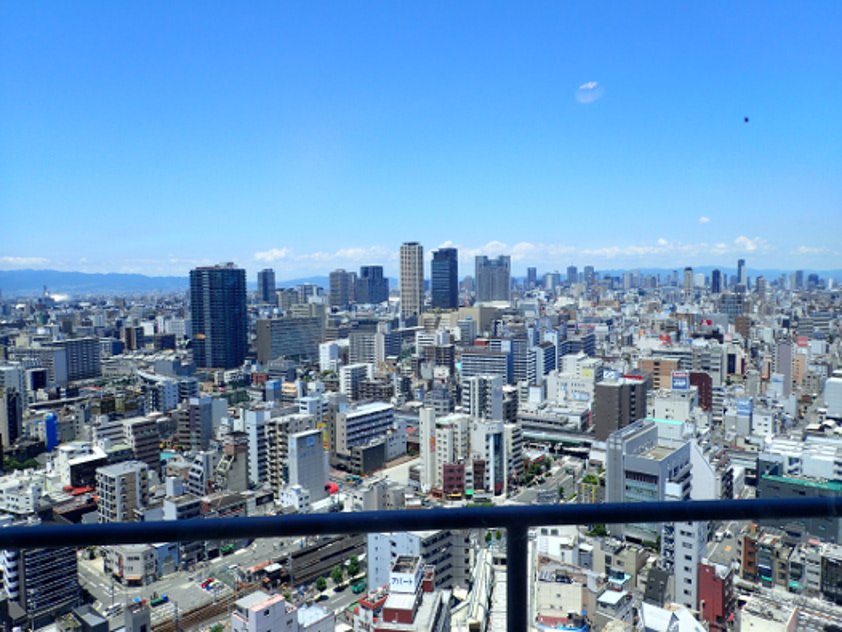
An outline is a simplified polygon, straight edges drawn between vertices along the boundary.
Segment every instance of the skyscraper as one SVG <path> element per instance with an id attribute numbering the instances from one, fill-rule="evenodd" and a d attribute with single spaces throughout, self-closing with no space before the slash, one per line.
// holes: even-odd
<path id="1" fill-rule="evenodd" d="M 509 301 L 511 289 L 511 261 L 509 256 L 503 255 L 491 260 L 485 256 L 477 256 L 475 261 L 476 271 L 476 302 L 499 301 Z"/>
<path id="2" fill-rule="evenodd" d="M 714 269 L 711 274 L 711 293 L 721 293 L 722 289 L 722 274 L 720 270 Z"/>
<path id="3" fill-rule="evenodd" d="M 338 269 L 331 272 L 329 276 L 329 302 L 331 306 L 345 308 L 349 305 L 351 292 L 350 287 L 351 276 L 343 269 Z"/>
<path id="4" fill-rule="evenodd" d="M 567 283 L 568 285 L 572 285 L 578 283 L 578 271 L 576 266 L 568 266 L 566 271 Z"/>
<path id="5" fill-rule="evenodd" d="M 247 351 L 246 272 L 231 263 L 198 268 L 190 271 L 191 310 L 193 334 L 193 357 L 197 367 L 226 369 L 238 367 L 242 364 Z"/>
<path id="6" fill-rule="evenodd" d="M 423 246 L 417 242 L 405 242 L 400 249 L 400 285 L 401 315 L 405 317 L 420 314 L 423 308 L 424 263 L 423 258 Z"/>
<path id="7" fill-rule="evenodd" d="M 273 269 L 268 268 L 258 272 L 257 282 L 258 284 L 258 295 L 261 302 L 275 304 L 276 300 L 275 289 L 276 291 L 275 274 Z"/>
<path id="8" fill-rule="evenodd" d="M 537 267 L 527 267 L 526 289 L 534 289 L 537 285 Z"/>
<path id="9" fill-rule="evenodd" d="M 362 304 L 377 304 L 388 300 L 389 292 L 388 279 L 384 278 L 382 266 L 361 266 L 359 276 L 356 280 L 355 295 L 355 302 Z"/>
<path id="10" fill-rule="evenodd" d="M 595 271 L 593 266 L 584 266 L 584 281 L 586 286 L 592 286 L 595 281 Z"/>
<path id="11" fill-rule="evenodd" d="M 738 259 L 737 266 L 737 283 L 745 287 L 748 285 L 747 272 L 744 259 Z"/>
<path id="12" fill-rule="evenodd" d="M 458 254 L 456 248 L 442 248 L 433 252 L 433 259 L 431 265 L 432 307 L 442 309 L 454 309 L 458 307 Z"/>

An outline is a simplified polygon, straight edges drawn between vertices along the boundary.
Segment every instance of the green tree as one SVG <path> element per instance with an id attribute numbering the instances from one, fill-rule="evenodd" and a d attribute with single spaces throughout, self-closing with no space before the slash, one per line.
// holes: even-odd
<path id="1" fill-rule="evenodd" d="M 588 533 L 589 536 L 596 537 L 604 536 L 608 535 L 607 529 L 604 524 L 595 524 Z"/>
<path id="2" fill-rule="evenodd" d="M 502 534 L 501 530 L 497 529 L 495 535 L 496 538 L 499 542 L 502 538 Z"/>
<path id="3" fill-rule="evenodd" d="M 316 588 L 319 592 L 323 592 L 327 587 L 327 582 L 325 578 L 321 576 L 320 576 L 316 579 L 315 584 Z"/>
<path id="4" fill-rule="evenodd" d="M 348 572 L 349 576 L 354 577 L 359 573 L 360 565 L 358 557 L 356 555 L 351 557 L 348 566 Z"/>
<path id="5" fill-rule="evenodd" d="M 343 569 L 341 565 L 337 565 L 331 573 L 331 578 L 336 585 L 340 584 L 344 578 L 344 573 Z"/>
<path id="6" fill-rule="evenodd" d="M 485 540 L 487 544 L 490 544 L 493 538 L 492 533 L 489 531 L 487 531 L 485 536 Z"/>
<path id="7" fill-rule="evenodd" d="M 210 627 L 210 632 L 224 632 L 224 627 L 222 623 L 217 623 Z"/>

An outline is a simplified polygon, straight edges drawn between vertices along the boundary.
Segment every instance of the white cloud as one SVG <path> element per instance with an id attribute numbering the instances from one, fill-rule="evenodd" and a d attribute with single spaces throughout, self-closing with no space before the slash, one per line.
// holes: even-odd
<path id="1" fill-rule="evenodd" d="M 698 219 L 698 223 L 703 225 L 709 223 L 711 220 L 711 218 L 706 216 L 700 216 Z"/>
<path id="2" fill-rule="evenodd" d="M 291 253 L 290 248 L 274 248 L 269 250 L 256 252 L 253 257 L 259 261 L 269 263 L 281 260 L 287 258 Z"/>
<path id="3" fill-rule="evenodd" d="M 808 246 L 802 245 L 792 252 L 792 254 L 801 255 L 819 255 L 832 254 L 832 252 L 829 248 L 825 247 L 818 247 Z"/>
<path id="4" fill-rule="evenodd" d="M 657 244 L 660 246 L 667 246 L 669 243 L 666 239 L 662 238 L 660 238 L 657 240 Z"/>
<path id="5" fill-rule="evenodd" d="M 766 241 L 762 238 L 757 237 L 751 238 L 741 235 L 734 240 L 735 245 L 739 248 L 748 253 L 752 253 L 762 249 L 766 249 L 767 245 Z"/>
<path id="6" fill-rule="evenodd" d="M 596 81 L 590 81 L 580 85 L 575 94 L 575 100 L 582 104 L 589 104 L 594 102 L 600 98 L 603 94 L 603 87 Z"/>
<path id="7" fill-rule="evenodd" d="M 48 263 L 49 259 L 41 257 L 30 257 L 8 256 L 0 256 L 0 265 L 5 265 L 15 267 L 24 267 L 36 265 L 42 265 Z"/>

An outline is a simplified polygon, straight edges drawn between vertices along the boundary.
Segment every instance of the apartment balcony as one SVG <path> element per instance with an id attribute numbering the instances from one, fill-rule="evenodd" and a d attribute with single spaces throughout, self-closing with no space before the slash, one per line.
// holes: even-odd
<path id="1" fill-rule="evenodd" d="M 769 520 L 784 515 L 803 518 L 838 518 L 842 515 L 841 497 L 633 503 L 573 504 L 359 512 L 256 517 L 242 517 L 235 520 L 218 518 L 171 521 L 38 526 L 12 526 L 0 529 L 0 549 L 54 548 L 204 540 L 230 540 L 246 538 L 269 538 L 402 531 L 489 529 L 506 528 L 507 579 L 506 583 L 507 613 L 506 630 L 526 630 L 530 626 L 528 554 L 529 529 L 542 526 L 604 524 L 659 523 L 744 520 L 749 521 Z"/>

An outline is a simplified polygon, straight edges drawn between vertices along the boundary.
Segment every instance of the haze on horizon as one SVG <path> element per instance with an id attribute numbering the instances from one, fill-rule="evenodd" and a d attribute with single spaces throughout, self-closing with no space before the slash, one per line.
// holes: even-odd
<path id="1" fill-rule="evenodd" d="M 672 3 L 495 5 L 431 3 L 420 5 L 224 5 L 145 3 L 141 5 L 69 4 L 4 3 L 0 14 L 0 267 L 181 275 L 197 265 L 231 260 L 251 271 L 272 266 L 280 279 L 325 274 L 333 268 L 379 263 L 394 275 L 400 242 L 416 239 L 429 251 L 443 245 L 458 246 L 464 267 L 477 254 L 511 254 L 515 274 L 534 264 L 542 271 L 573 265 L 603 268 L 675 268 L 686 265 L 732 265 L 741 256 L 752 268 L 833 269 L 842 262 L 838 239 L 842 222 L 842 6 L 837 3 L 679 5 Z"/>

